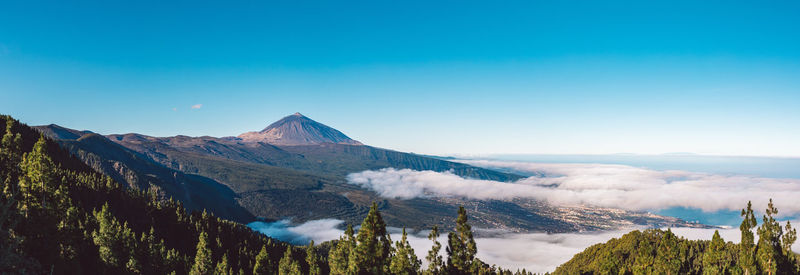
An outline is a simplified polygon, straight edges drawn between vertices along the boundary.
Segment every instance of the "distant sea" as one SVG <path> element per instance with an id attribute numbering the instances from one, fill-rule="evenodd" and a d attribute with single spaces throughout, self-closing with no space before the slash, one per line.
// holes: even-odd
<path id="1" fill-rule="evenodd" d="M 617 164 L 645 168 L 662 171 L 667 170 L 678 170 L 726 175 L 746 175 L 771 178 L 791 178 L 800 179 L 800 158 L 764 157 L 724 156 L 712 156 L 689 154 L 642 155 L 628 154 L 596 155 L 523 155 L 496 155 L 484 156 L 487 158 L 500 160 L 545 163 L 576 163 Z M 698 209 L 684 208 L 680 207 L 650 211 L 656 214 L 677 217 L 689 221 L 695 221 L 706 224 L 724 226 L 738 226 L 741 220 L 739 211 L 730 211 L 704 212 Z M 755 206 L 759 211 L 763 206 Z M 795 219 L 798 217 L 789 217 Z"/>

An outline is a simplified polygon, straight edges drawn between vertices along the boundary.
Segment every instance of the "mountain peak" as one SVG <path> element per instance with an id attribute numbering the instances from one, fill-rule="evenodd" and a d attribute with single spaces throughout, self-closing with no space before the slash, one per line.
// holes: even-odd
<path id="1" fill-rule="evenodd" d="M 244 133 L 238 136 L 242 141 L 249 142 L 264 142 L 275 145 L 311 145 L 325 143 L 332 143 L 358 145 L 363 144 L 348 137 L 340 131 L 323 124 L 315 121 L 297 112 L 273 123 L 261 131 Z"/>

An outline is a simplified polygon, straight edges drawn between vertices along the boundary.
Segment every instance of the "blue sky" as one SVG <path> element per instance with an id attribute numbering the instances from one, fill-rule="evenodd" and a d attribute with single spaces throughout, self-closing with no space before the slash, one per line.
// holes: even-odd
<path id="1" fill-rule="evenodd" d="M 79 1 L 67 4 L 62 1 L 5 1 L 0 4 L 0 113 L 10 114 L 30 124 L 54 124 L 106 133 L 136 132 L 160 136 L 177 134 L 227 136 L 262 128 L 285 115 L 300 112 L 368 144 L 405 151 L 436 154 L 537 153 L 554 154 L 658 153 L 677 152 L 731 155 L 800 156 L 800 12 L 799 1 L 551 1 L 556 3 L 533 1 L 377 1 L 351 2 L 335 1 Z"/>

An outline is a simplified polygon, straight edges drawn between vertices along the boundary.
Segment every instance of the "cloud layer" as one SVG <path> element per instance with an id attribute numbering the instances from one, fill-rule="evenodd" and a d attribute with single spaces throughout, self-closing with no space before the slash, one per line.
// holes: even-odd
<path id="1" fill-rule="evenodd" d="M 655 210 L 676 207 L 698 208 L 704 211 L 733 210 L 741 209 L 748 200 L 753 201 L 754 206 L 759 209 L 765 206 L 769 198 L 773 198 L 783 215 L 800 213 L 800 204 L 793 203 L 800 195 L 800 180 L 769 178 L 740 175 L 723 175 L 672 170 L 668 171 L 659 171 L 623 165 L 597 164 L 554 164 L 477 160 L 461 161 L 483 167 L 509 169 L 525 172 L 544 173 L 546 177 L 530 177 L 511 183 L 463 178 L 448 172 L 419 171 L 387 168 L 375 171 L 365 171 L 348 175 L 348 182 L 375 191 L 383 197 L 405 199 L 420 197 L 462 197 L 482 200 L 495 199 L 527 198 L 547 201 L 559 205 L 589 205 L 636 210 Z"/>
<path id="2" fill-rule="evenodd" d="M 612 238 L 618 238 L 633 229 L 585 233 L 566 233 L 558 234 L 536 233 L 512 233 L 499 230 L 488 230 L 475 228 L 474 231 L 491 231 L 490 236 L 475 238 L 478 246 L 478 257 L 485 262 L 514 270 L 524 268 L 530 271 L 542 273 L 552 271 L 559 265 L 569 260 L 575 254 L 594 244 L 605 242 Z M 318 243 L 336 239 L 344 233 L 340 228 L 343 221 L 335 219 L 324 219 L 310 221 L 297 225 L 290 225 L 288 219 L 272 223 L 256 222 L 247 225 L 254 229 L 275 238 L 300 245 L 307 244 L 311 239 Z M 420 259 L 424 259 L 433 243 L 426 238 L 428 232 L 410 232 L 408 239 L 416 254 Z M 710 239 L 713 235 L 714 229 L 682 228 L 673 228 L 673 233 L 691 240 Z M 721 236 L 727 241 L 738 242 L 741 237 L 738 228 L 720 229 Z M 392 240 L 396 241 L 400 239 L 399 229 L 389 228 Z M 441 235 L 439 241 L 446 246 L 446 232 Z M 792 248 L 796 251 L 800 250 L 800 243 L 796 243 Z"/>
<path id="3" fill-rule="evenodd" d="M 334 219 L 322 219 L 309 221 L 296 225 L 291 225 L 291 220 L 282 220 L 274 222 L 266 222 L 256 221 L 246 225 L 254 230 L 271 237 L 287 242 L 298 245 L 305 245 L 311 240 L 318 242 L 326 241 L 336 239 L 342 234 L 342 230 L 337 228 L 344 222 L 342 220 Z"/>

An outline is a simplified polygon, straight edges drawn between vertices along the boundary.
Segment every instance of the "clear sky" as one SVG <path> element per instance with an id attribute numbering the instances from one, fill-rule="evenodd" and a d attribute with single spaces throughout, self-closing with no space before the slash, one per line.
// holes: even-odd
<path id="1" fill-rule="evenodd" d="M 182 134 L 228 136 L 259 129 L 284 116 L 298 111 L 367 144 L 405 151 L 438 154 L 535 153 L 643 153 L 689 152 L 707 154 L 800 156 L 800 2 L 796 1 L 512 1 L 102 1 L 33 1 L 0 1 L 0 113 L 10 114 L 29 124 L 55 124 L 107 134 L 133 132 L 159 136 Z"/>

